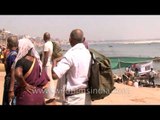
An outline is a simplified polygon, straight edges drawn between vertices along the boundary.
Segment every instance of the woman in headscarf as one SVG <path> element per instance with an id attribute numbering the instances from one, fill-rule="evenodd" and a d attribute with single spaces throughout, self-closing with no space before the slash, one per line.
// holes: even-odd
<path id="1" fill-rule="evenodd" d="M 18 52 L 17 57 L 16 56 L 14 67 L 15 65 L 15 76 L 18 83 L 18 86 L 16 90 L 16 105 L 44 105 L 44 88 L 47 84 L 49 80 L 49 79 L 45 71 L 43 70 L 42 69 L 42 64 L 40 60 L 40 57 L 38 53 L 35 49 L 33 44 L 30 40 L 25 38 L 26 39 L 20 39 L 19 42 Z"/>

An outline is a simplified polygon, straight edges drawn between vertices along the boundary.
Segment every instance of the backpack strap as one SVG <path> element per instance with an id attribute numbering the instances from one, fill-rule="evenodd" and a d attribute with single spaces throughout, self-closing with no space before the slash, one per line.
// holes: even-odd
<path id="1" fill-rule="evenodd" d="M 90 51 L 91 57 L 91 59 L 92 65 L 95 61 L 95 57 L 93 53 L 93 52 Z"/>
<path id="2" fill-rule="evenodd" d="M 90 50 L 91 57 L 93 60 L 93 54 Z"/>
<path id="3" fill-rule="evenodd" d="M 52 42 L 53 46 L 53 51 L 52 56 L 53 58 L 57 58 L 62 56 L 62 50 L 60 46 L 55 42 Z"/>

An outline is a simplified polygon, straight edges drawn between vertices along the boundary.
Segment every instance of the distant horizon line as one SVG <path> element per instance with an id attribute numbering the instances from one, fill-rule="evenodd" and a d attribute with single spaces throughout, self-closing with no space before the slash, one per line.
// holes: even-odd
<path id="1" fill-rule="evenodd" d="M 128 39 L 101 39 L 97 40 L 99 39 L 94 40 L 90 39 L 86 39 L 86 41 L 93 42 L 97 42 L 97 41 L 101 42 L 106 41 L 113 41 L 111 42 L 115 41 L 123 42 L 127 41 L 125 42 L 131 41 L 129 42 L 133 41 L 131 42 L 138 41 L 153 41 L 160 40 L 160 38 L 134 38 L 136 39 L 130 38 L 126 38 Z M 43 40 L 43 37 L 41 36 L 35 36 L 34 34 L 34 36 L 27 34 L 16 34 L 18 33 L 15 34 L 11 32 L 10 31 L 5 29 L 6 28 L 0 29 L 1 30 L 3 31 L 4 29 L 4 32 L 13 34 L 19 36 L 30 36 L 32 38 L 42 38 Z M 57 40 L 55 39 L 66 41 L 68 41 L 68 39 L 64 39 L 56 37 L 57 38 L 52 38 L 50 39 L 54 39 Z"/>
<path id="2" fill-rule="evenodd" d="M 135 39 L 131 38 L 133 39 L 129 38 L 131 39 L 102 39 L 104 40 L 101 39 L 100 41 L 107 41 L 105 40 L 114 41 L 122 41 L 120 40 L 125 41 L 131 40 L 134 41 L 134 40 L 137 41 L 142 40 L 140 41 L 151 40 L 160 40 L 160 38 L 139 38 Z M 98 41 L 96 40 L 89 40 L 88 38 L 88 41 Z"/>

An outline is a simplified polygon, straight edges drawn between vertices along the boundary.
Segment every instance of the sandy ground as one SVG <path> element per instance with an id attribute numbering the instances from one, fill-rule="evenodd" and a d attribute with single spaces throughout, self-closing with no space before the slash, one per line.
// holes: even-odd
<path id="1" fill-rule="evenodd" d="M 3 72 L 4 70 L 4 64 L 1 64 L 0 62 L 0 72 Z"/>
<path id="2" fill-rule="evenodd" d="M 4 80 L 4 78 L 5 73 L 4 72 L 0 72 L 0 105 L 2 105 L 3 90 Z"/>
<path id="3" fill-rule="evenodd" d="M 160 105 L 160 88 L 153 88 L 141 87 L 137 88 L 135 87 L 129 86 L 122 84 L 115 83 L 115 85 L 116 89 L 108 96 L 105 98 L 101 100 L 97 100 L 92 102 L 93 105 Z M 2 105 L 3 87 L 4 81 L 4 77 L 5 73 L 4 72 L 0 72 L 0 105 Z M 57 103 L 47 104 L 49 105 L 53 105 L 58 104 L 56 105 L 61 105 L 61 103 L 55 102 Z"/>

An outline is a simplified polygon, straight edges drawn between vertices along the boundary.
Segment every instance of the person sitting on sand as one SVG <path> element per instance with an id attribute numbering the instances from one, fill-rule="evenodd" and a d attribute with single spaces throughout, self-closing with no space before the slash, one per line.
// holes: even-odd
<path id="1" fill-rule="evenodd" d="M 127 77 L 131 78 L 134 77 L 134 71 L 132 71 L 130 67 L 127 67 L 124 74 L 128 76 Z"/>

